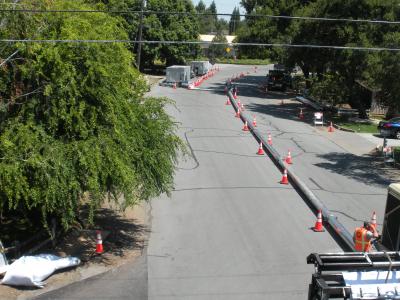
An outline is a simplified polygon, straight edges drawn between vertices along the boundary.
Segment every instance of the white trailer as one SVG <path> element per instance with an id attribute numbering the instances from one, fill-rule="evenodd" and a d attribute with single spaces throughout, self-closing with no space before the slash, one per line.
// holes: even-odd
<path id="1" fill-rule="evenodd" d="M 201 76 L 207 74 L 207 72 L 211 69 L 211 65 L 209 61 L 192 61 L 191 64 L 191 68 L 193 73 L 197 76 Z"/>
<path id="2" fill-rule="evenodd" d="M 190 72 L 191 74 L 190 66 L 185 66 L 175 65 L 166 68 L 166 79 L 165 81 L 167 84 L 170 83 L 172 84 L 175 83 L 179 85 L 182 85 L 182 83 L 186 84 L 189 82 L 190 78 Z"/>

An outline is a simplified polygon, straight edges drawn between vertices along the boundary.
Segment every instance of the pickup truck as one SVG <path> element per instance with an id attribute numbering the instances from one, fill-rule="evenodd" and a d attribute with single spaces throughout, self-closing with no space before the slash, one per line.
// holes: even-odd
<path id="1" fill-rule="evenodd" d="M 282 70 L 270 70 L 267 76 L 267 90 L 276 90 L 285 91 L 287 87 L 291 87 L 291 77 L 289 74 Z"/>

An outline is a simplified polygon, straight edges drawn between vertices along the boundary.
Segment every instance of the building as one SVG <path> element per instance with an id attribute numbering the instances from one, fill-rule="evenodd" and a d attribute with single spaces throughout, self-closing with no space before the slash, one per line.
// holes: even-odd
<path id="1" fill-rule="evenodd" d="M 216 34 L 203 34 L 199 36 L 200 41 L 205 42 L 205 43 L 200 45 L 200 46 L 202 50 L 202 55 L 206 57 L 208 57 L 208 49 Z M 229 52 L 226 52 L 230 55 L 228 56 L 235 56 L 236 54 L 235 50 L 232 45 L 233 41 L 236 37 L 237 36 L 231 35 L 225 35 L 226 39 L 228 43 L 227 48 L 229 48 Z"/>

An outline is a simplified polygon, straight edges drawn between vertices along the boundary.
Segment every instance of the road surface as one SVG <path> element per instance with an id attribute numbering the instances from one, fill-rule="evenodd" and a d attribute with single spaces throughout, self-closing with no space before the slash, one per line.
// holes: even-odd
<path id="1" fill-rule="evenodd" d="M 260 109 L 261 105 L 276 101 L 251 93 L 263 77 L 260 69 L 257 74 L 248 66 L 223 66 L 222 70 L 203 84 L 200 90 L 191 90 L 156 87 L 151 94 L 158 96 L 167 96 L 176 100 L 176 109 L 171 107 L 169 111 L 179 123 L 179 135 L 190 145 L 191 155 L 180 163 L 175 178 L 175 189 L 169 199 L 164 195 L 151 202 L 152 225 L 146 252 L 139 261 L 113 271 L 41 296 L 35 299 L 249 299 L 305 299 L 313 268 L 306 264 L 306 256 L 312 252 L 328 252 L 341 250 L 328 232 L 316 233 L 309 229 L 315 224 L 315 216 L 304 201 L 291 186 L 278 184 L 282 175 L 268 157 L 256 155 L 258 144 L 249 132 L 242 132 L 243 123 L 235 117 L 232 107 L 224 105 L 226 98 L 223 93 L 223 81 L 234 73 L 252 71 L 244 80 L 239 92 L 250 109 L 257 113 L 259 126 L 266 132 L 271 131 L 279 151 L 285 151 L 290 146 L 293 151 L 296 171 L 320 195 L 332 195 L 324 198 L 331 204 L 336 199 L 328 189 L 331 181 L 344 184 L 341 192 L 358 192 L 356 187 L 347 187 L 348 181 L 337 179 L 338 173 L 321 166 L 315 166 L 309 153 L 300 154 L 300 147 L 320 158 L 319 164 L 330 162 L 329 157 L 318 156 L 332 152 L 325 149 L 326 144 L 335 144 L 305 124 L 299 127 L 282 114 L 281 118 Z M 310 175 L 310 167 L 327 171 Z M 322 144 L 314 143 L 314 134 Z M 338 145 L 334 150 L 345 152 Z M 320 189 L 310 178 L 325 189 Z"/>

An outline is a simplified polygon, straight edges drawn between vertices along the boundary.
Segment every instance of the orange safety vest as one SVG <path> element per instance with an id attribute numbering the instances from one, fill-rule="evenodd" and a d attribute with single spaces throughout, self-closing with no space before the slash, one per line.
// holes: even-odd
<path id="1" fill-rule="evenodd" d="M 368 240 L 367 235 L 368 230 L 366 228 L 362 227 L 357 227 L 354 233 L 355 250 L 359 252 L 367 252 L 370 250 L 371 246 L 370 240 Z"/>

